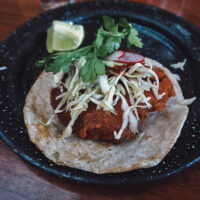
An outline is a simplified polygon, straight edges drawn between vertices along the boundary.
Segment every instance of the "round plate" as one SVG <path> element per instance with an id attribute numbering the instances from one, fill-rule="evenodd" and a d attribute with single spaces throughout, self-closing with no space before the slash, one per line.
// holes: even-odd
<path id="1" fill-rule="evenodd" d="M 140 183 L 165 177 L 175 173 L 192 164 L 200 158 L 200 123 L 197 122 L 200 120 L 200 81 L 199 77 L 200 73 L 200 30 L 192 24 L 173 14 L 152 6 L 138 3 L 124 2 L 87 2 L 81 3 L 73 4 L 44 13 L 32 19 L 21 26 L 17 30 L 10 34 L 6 40 L 0 45 L 0 66 L 6 66 L 8 69 L 0 71 L 0 135 L 5 142 L 19 155 L 32 164 L 46 171 L 70 180 L 87 183 L 116 185 Z M 172 63 L 176 63 L 186 58 L 185 71 L 170 69 L 173 73 L 179 74 L 181 78 L 180 84 L 186 98 L 196 96 L 197 100 L 190 106 L 190 112 L 179 139 L 171 151 L 158 166 L 146 169 L 141 169 L 123 173 L 98 175 L 80 170 L 58 165 L 47 159 L 29 140 L 27 131 L 24 125 L 23 114 L 23 109 L 27 93 L 42 69 L 38 69 L 33 64 L 47 54 L 45 46 L 46 35 L 46 31 L 54 19 L 70 21 L 84 25 L 86 33 L 86 37 L 83 45 L 87 45 L 92 41 L 99 26 L 102 25 L 102 15 L 108 15 L 115 18 L 124 16 L 137 28 L 144 43 L 144 49 L 139 49 L 139 53 L 157 60 L 167 66 Z"/>

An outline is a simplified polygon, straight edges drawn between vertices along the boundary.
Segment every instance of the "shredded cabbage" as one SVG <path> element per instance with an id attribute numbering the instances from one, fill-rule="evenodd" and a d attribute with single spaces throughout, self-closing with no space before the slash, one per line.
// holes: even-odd
<path id="1" fill-rule="evenodd" d="M 151 108 L 151 104 L 149 102 L 151 98 L 144 95 L 144 91 L 148 91 L 152 90 L 156 98 L 159 99 L 166 93 L 158 94 L 159 86 L 159 80 L 156 74 L 152 69 L 152 65 L 149 63 L 140 64 L 142 63 L 137 63 L 131 66 L 129 66 L 129 70 L 125 72 L 125 70 L 120 73 L 121 74 L 116 74 L 111 68 L 108 70 L 106 75 L 99 76 L 99 78 L 93 81 L 89 82 L 83 82 L 80 75 L 80 68 L 84 65 L 85 61 L 84 57 L 75 60 L 70 68 L 68 75 L 64 83 L 60 82 L 63 78 L 63 72 L 59 72 L 58 74 L 54 75 L 54 83 L 57 87 L 62 84 L 65 89 L 64 92 L 57 96 L 56 99 L 60 99 L 60 102 L 55 110 L 55 113 L 59 113 L 65 111 L 63 110 L 70 112 L 71 119 L 68 125 L 64 131 L 63 138 L 69 137 L 72 133 L 72 128 L 75 122 L 78 117 L 82 112 L 87 110 L 89 102 L 92 102 L 97 105 L 96 110 L 101 110 L 108 111 L 114 114 L 117 114 L 114 107 L 118 102 L 121 98 L 122 104 L 122 109 L 124 112 L 123 117 L 123 121 L 120 129 L 118 132 L 114 131 L 114 135 L 115 139 L 120 139 L 122 135 L 125 128 L 129 125 L 130 130 L 135 133 L 137 133 L 137 129 L 138 123 L 139 118 L 137 110 L 138 107 L 147 108 Z M 131 105 L 129 106 L 125 96 L 127 92 L 129 99 Z M 155 79 L 155 81 L 149 80 L 152 75 Z"/>
<path id="2" fill-rule="evenodd" d="M 180 104 L 185 105 L 191 105 L 196 99 L 196 97 L 191 97 L 193 98 L 185 99 L 182 100 L 181 99 Z"/>

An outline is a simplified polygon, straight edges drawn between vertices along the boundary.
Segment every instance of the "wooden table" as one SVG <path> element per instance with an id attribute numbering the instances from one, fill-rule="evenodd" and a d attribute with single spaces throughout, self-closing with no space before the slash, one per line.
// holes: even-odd
<path id="1" fill-rule="evenodd" d="M 122 199 L 126 200 L 133 199 L 176 199 L 188 199 L 200 199 L 200 165 L 197 163 L 191 167 L 173 176 L 151 183 L 136 186 L 124 187 L 110 187 L 79 184 L 71 183 L 66 180 L 60 179 L 37 168 L 24 161 L 0 140 L 0 200 L 51 200 L 90 199 L 94 200 L 99 199 L 104 199 L 108 200 L 113 199 Z M 0 0 L 0 41 L 3 41 L 9 33 L 13 31 L 16 27 L 23 23 L 27 20 L 42 12 L 40 5 L 39 0 L 5 0 Z M 141 0 L 139 1 L 157 6 L 175 13 L 185 18 L 200 27 L 200 0 Z"/>

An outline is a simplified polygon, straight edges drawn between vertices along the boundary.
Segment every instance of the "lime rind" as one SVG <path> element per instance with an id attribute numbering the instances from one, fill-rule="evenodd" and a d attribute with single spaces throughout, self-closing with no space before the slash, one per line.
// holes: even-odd
<path id="1" fill-rule="evenodd" d="M 74 25 L 71 23 L 55 20 L 54 22 L 53 20 L 52 26 L 48 29 L 47 34 L 46 46 L 49 53 L 51 53 L 54 51 L 64 51 L 77 49 L 82 43 L 84 38 L 84 29 L 82 25 Z"/>

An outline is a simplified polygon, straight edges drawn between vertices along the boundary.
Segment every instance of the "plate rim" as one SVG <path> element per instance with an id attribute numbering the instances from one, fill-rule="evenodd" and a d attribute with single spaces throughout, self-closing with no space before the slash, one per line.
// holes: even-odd
<path id="1" fill-rule="evenodd" d="M 186 164 L 177 168 L 177 169 L 167 174 L 157 175 L 152 179 L 148 178 L 148 177 L 140 181 L 137 180 L 136 182 L 129 180 L 126 181 L 128 182 L 121 181 L 123 182 L 108 183 L 104 181 L 97 182 L 95 178 L 88 181 L 83 180 L 85 179 L 80 179 L 78 180 L 72 176 L 68 175 L 68 177 L 62 175 L 63 178 L 66 178 L 71 181 L 80 182 L 88 184 L 110 185 L 124 185 L 141 183 L 154 181 L 177 173 L 185 169 L 200 160 L 200 155 L 195 159 L 194 159 Z M 52 15 L 60 10 L 67 10 L 71 8 L 69 7 L 74 7 L 74 5 L 92 4 L 96 4 L 96 2 L 89 1 L 87 2 L 80 2 L 72 4 L 71 4 L 61 7 L 42 13 L 28 20 L 24 23 L 17 27 L 14 31 L 10 33 L 4 41 L 0 43 L 0 48 L 5 44 L 11 39 L 12 39 L 13 35 L 17 33 L 22 29 L 26 28 L 28 23 L 34 23 L 37 19 L 45 17 L 49 14 L 53 14 Z M 22 158 L 37 167 L 49 173 L 51 173 L 59 177 L 62 177 L 57 173 L 55 172 L 56 170 L 49 167 L 45 167 L 45 170 L 44 167 L 39 163 L 38 165 L 35 159 L 31 158 L 25 154 L 21 151 L 17 150 L 16 152 L 15 147 L 16 147 L 8 137 L 1 131 L 0 132 L 0 136 L 5 143 L 16 153 Z M 148 7 L 148 9 L 150 9 L 154 8 L 159 10 L 159 12 L 162 12 L 167 15 L 170 15 L 176 18 L 176 20 L 183 22 L 187 26 L 192 27 L 194 31 L 197 31 L 199 35 L 200 34 L 200 30 L 198 27 L 187 20 L 169 11 L 167 11 L 161 8 L 147 4 L 136 2 L 130 2 L 127 1 L 123 2 L 111 2 L 119 5 L 120 4 L 131 4 Z M 97 2 L 100 4 L 105 3 L 109 4 L 110 2 L 106 1 Z M 96 173 L 95 176 L 99 176 Z"/>

